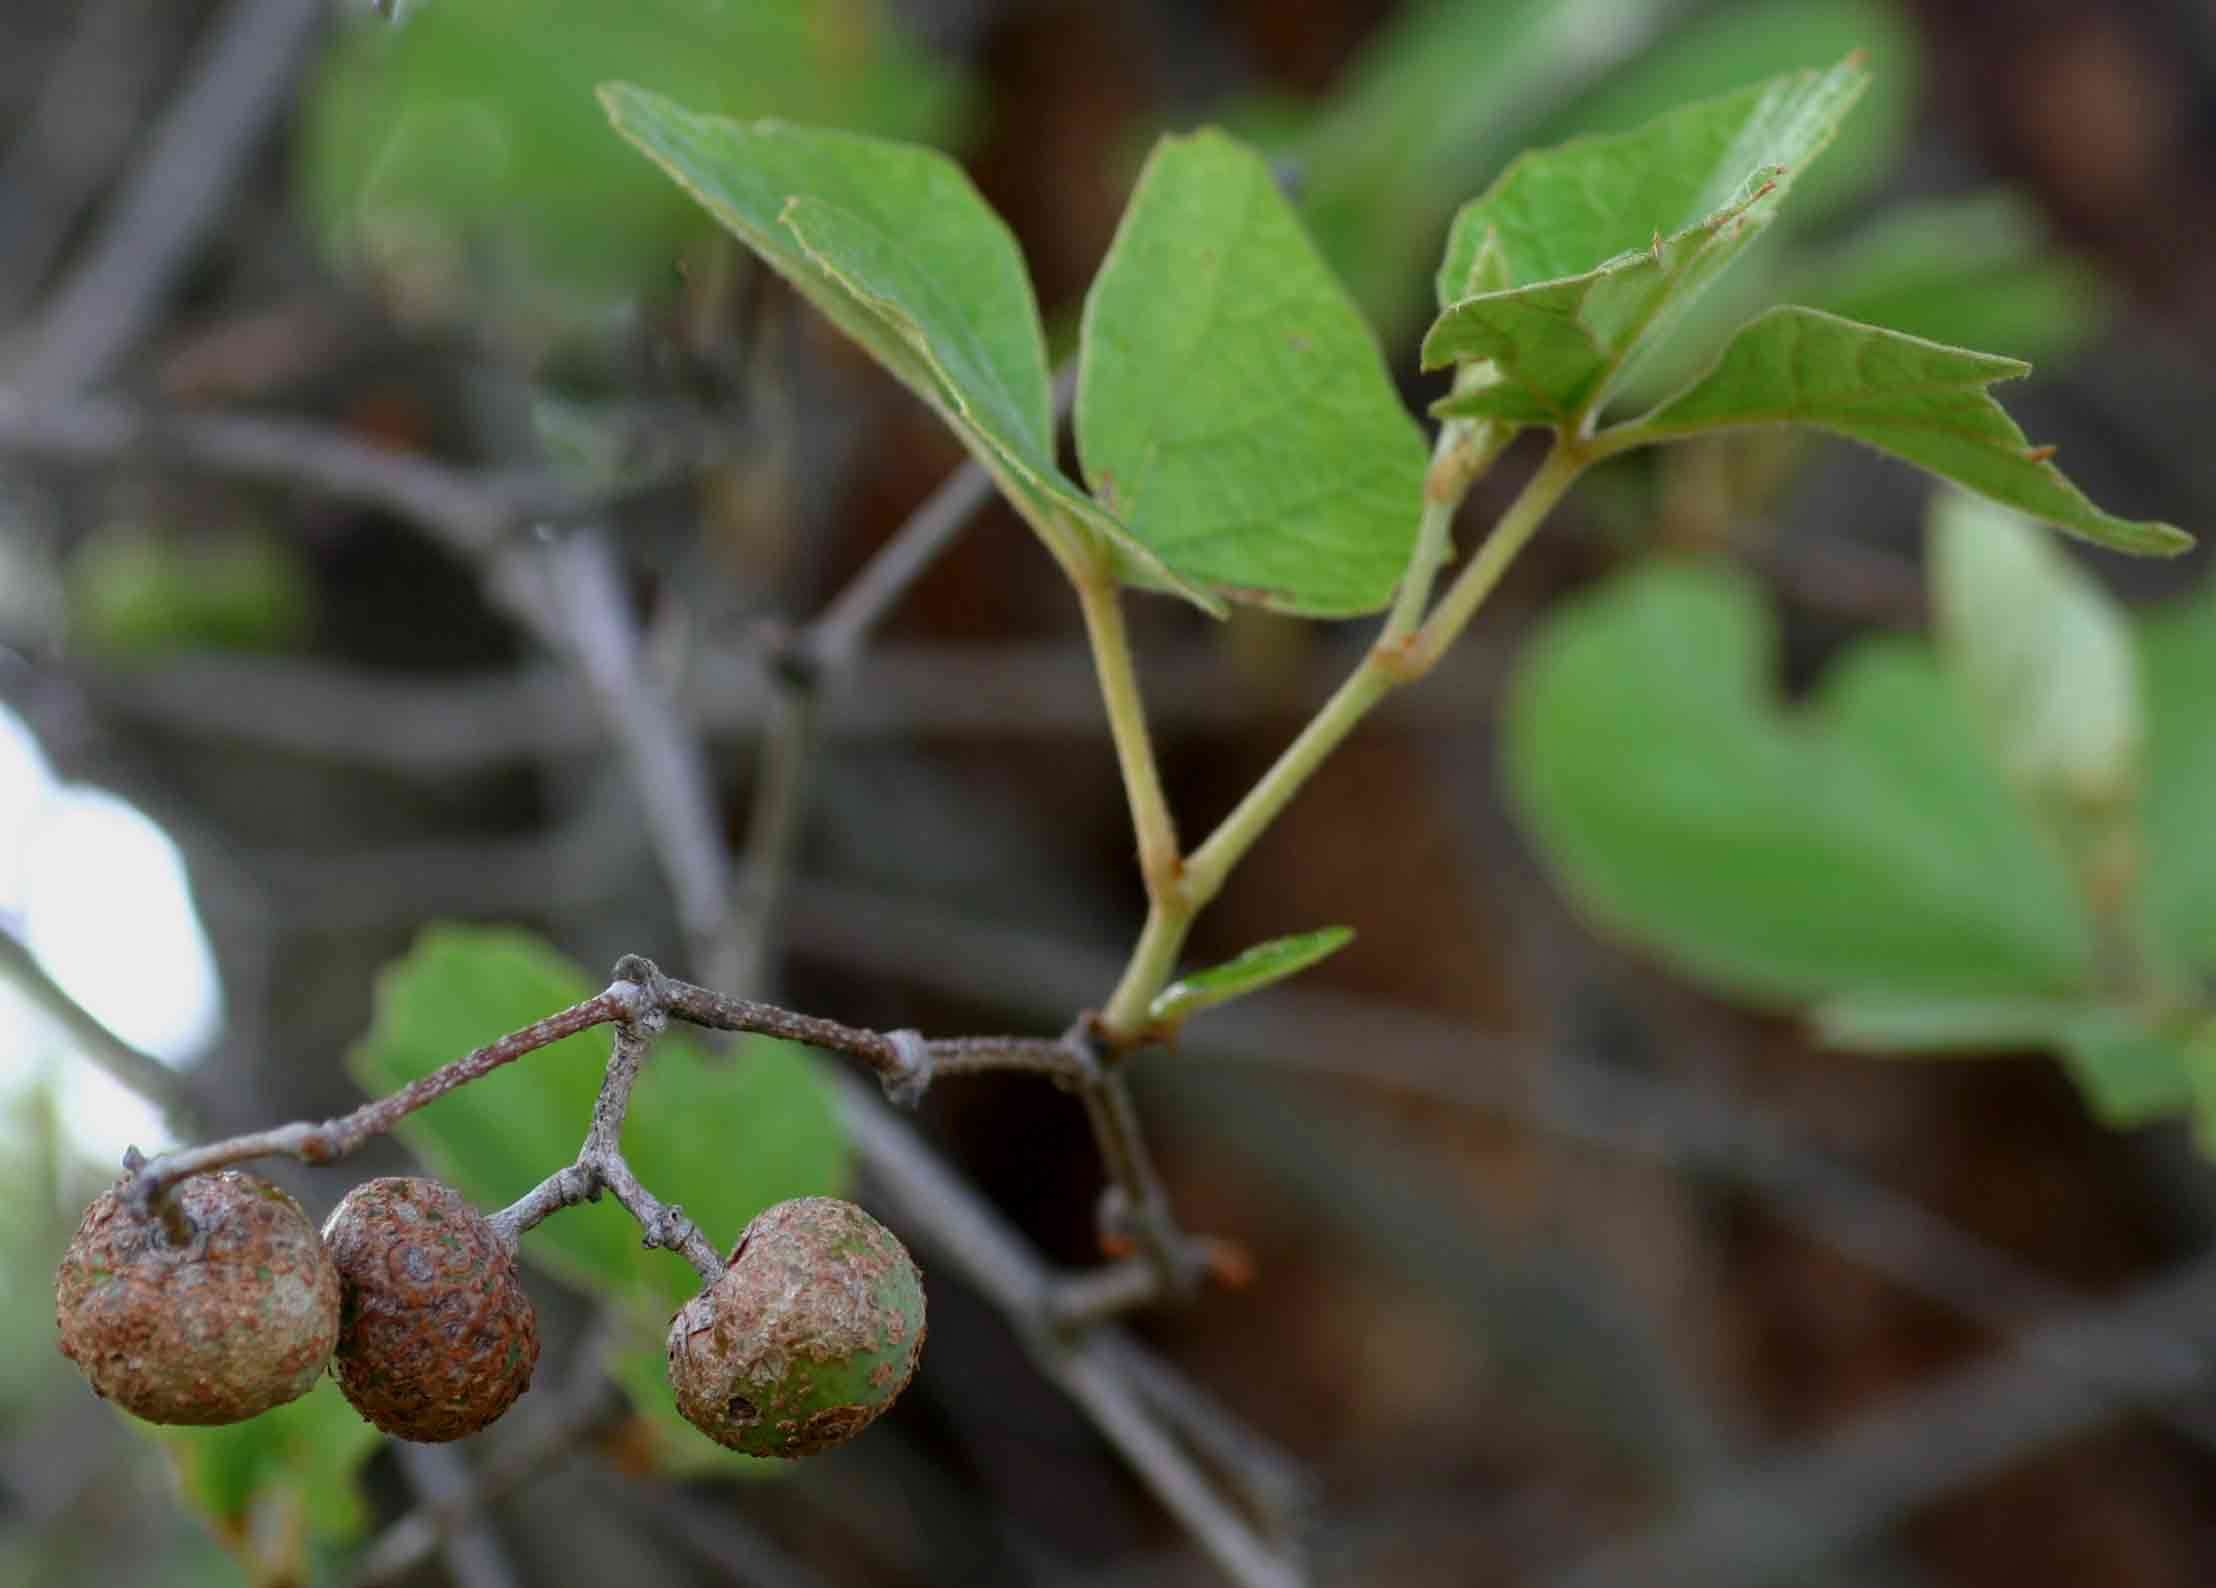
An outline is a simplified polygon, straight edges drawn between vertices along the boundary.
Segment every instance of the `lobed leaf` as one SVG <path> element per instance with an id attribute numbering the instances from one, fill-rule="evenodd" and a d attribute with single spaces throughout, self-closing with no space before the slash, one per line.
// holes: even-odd
<path id="1" fill-rule="evenodd" d="M 1631 134 L 1583 139 L 1524 157 L 1457 216 L 1437 281 L 1446 307 L 1424 340 L 1425 369 L 1490 359 L 1501 380 L 1435 405 L 1436 413 L 1575 428 L 1604 403 L 1632 361 L 1664 336 L 1693 300 L 1769 223 L 1803 167 L 1821 151 L 1868 81 L 1865 71 L 1851 61 L 1828 71 L 1795 74 L 1674 112 Z M 1473 261 L 1486 248 L 1498 248 L 1513 285 L 1503 291 L 1460 297 Z"/>
<path id="2" fill-rule="evenodd" d="M 1087 295 L 1075 427 L 1086 478 L 1100 500 L 1176 573 L 1234 599 L 1314 617 L 1375 611 L 1389 601 L 1411 553 L 1425 467 L 1426 443 L 1396 395 L 1374 334 L 1319 256 L 1258 153 L 1211 129 L 1160 141 L 1143 170 L 1112 247 Z"/>
<path id="3" fill-rule="evenodd" d="M 1184 582 L 1062 474 L 1055 460 L 1051 384 L 1037 304 L 1015 238 L 953 161 L 935 150 L 851 133 L 697 114 L 635 86 L 611 82 L 599 91 L 613 125 L 832 321 L 945 419 L 1052 547 L 1070 535 L 1092 536 L 1112 550 L 1126 578 L 1179 593 L 1214 612 L 1222 603 Z"/>
<path id="4" fill-rule="evenodd" d="M 1158 1027 L 1173 1028 L 1203 1010 L 1242 997 L 1297 974 L 1337 952 L 1355 937 L 1351 928 L 1337 926 L 1271 940 L 1245 950 L 1229 961 L 1179 978 L 1157 995 L 1149 1009 L 1150 1022 Z"/>
<path id="5" fill-rule="evenodd" d="M 1763 314 L 1738 332 L 1710 373 L 1624 431 L 1626 438 L 1659 441 L 1730 427 L 1791 423 L 1815 426 L 1864 442 L 2045 523 L 2120 551 L 2170 555 L 2190 547 L 2192 538 L 2168 523 L 2127 521 L 2098 509 L 2049 460 L 2048 449 L 2035 448 L 1986 389 L 1995 382 L 2022 376 L 2029 368 L 2018 360 L 1954 348 L 1801 308 L 1785 307 Z"/>
<path id="6" fill-rule="evenodd" d="M 1535 640 L 1510 695 L 1505 747 L 1509 786 L 1524 823 L 1562 885 L 1595 918 L 1728 991 L 1757 1002 L 1795 1006 L 1851 997 L 1928 1000 L 2069 999 L 2091 978 L 2091 934 L 2062 855 L 1984 756 L 1960 705 L 1926 655 L 1898 641 L 1867 644 L 1830 674 L 1807 709 L 1787 713 L 1771 697 L 1774 637 L 1752 586 L 1726 573 L 1657 566 L 1643 570 L 1570 607 Z"/>

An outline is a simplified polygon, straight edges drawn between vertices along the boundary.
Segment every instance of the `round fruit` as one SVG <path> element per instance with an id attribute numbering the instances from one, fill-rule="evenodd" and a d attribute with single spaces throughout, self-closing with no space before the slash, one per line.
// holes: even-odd
<path id="1" fill-rule="evenodd" d="M 232 1170 L 189 1177 L 167 1192 L 191 1236 L 177 1243 L 156 1216 L 131 1208 L 119 1183 L 92 1202 L 63 1256 L 56 1275 L 56 1318 L 62 1352 L 76 1362 L 97 1392 L 142 1419 L 164 1424 L 217 1425 L 241 1421 L 298 1398 L 313 1386 L 330 1358 L 339 1330 L 340 1279 L 311 1222 L 291 1196 L 259 1178 Z"/>
<path id="2" fill-rule="evenodd" d="M 539 1351 L 534 1308 L 519 1282 L 513 1250 L 453 1188 L 425 1178 L 380 1178 L 355 1186 L 327 1221 L 322 1235 L 343 1283 L 342 1325 L 332 1367 L 344 1395 L 367 1420 L 388 1435 L 419 1442 L 442 1442 L 475 1433 L 501 1416 L 528 1387 Z"/>
<path id="3" fill-rule="evenodd" d="M 781 1203 L 762 1212 L 746 1227 L 723 1273 L 676 1314 L 668 1338 L 669 1373 L 678 1407 L 689 1421 L 718 1443 L 757 1456 L 800 1457 L 831 1447 L 858 1433 L 893 1403 L 912 1377 L 925 1336 L 925 1305 L 920 1272 L 898 1239 L 857 1206 L 841 1200 L 814 1196 Z"/>

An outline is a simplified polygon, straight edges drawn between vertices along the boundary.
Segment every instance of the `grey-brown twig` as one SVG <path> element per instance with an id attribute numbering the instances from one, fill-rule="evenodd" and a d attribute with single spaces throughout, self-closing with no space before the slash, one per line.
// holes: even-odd
<path id="1" fill-rule="evenodd" d="M 729 910 L 726 860 L 716 837 L 713 779 L 698 737 L 685 731 L 674 710 L 664 709 L 641 664 L 639 632 L 623 590 L 620 568 L 605 533 L 585 527 L 555 542 L 521 567 L 537 567 L 549 588 L 554 622 L 537 619 L 547 606 L 527 598 L 511 605 L 532 616 L 540 638 L 567 657 L 592 694 L 604 723 L 618 740 L 626 765 L 635 769 L 632 786 L 673 900 L 694 972 L 719 982 L 732 974 L 730 958 L 720 944 Z"/>
<path id="2" fill-rule="evenodd" d="M 199 241 L 224 214 L 224 202 L 258 143 L 288 101 L 293 76 L 324 16 L 322 0 L 232 0 L 209 30 L 182 86 L 148 136 L 148 156 L 134 162 L 78 267 L 52 299 L 16 362 L 15 377 L 31 388 L 59 393 L 97 382 L 142 334 Z"/>
<path id="3" fill-rule="evenodd" d="M 1164 1411 L 1162 1400 L 1178 1398 L 1175 1374 L 1150 1374 L 1144 1389 L 1126 1373 L 1134 1355 L 1146 1354 L 1110 1323 L 1070 1332 L 1057 1328 L 1051 1299 L 1062 1280 L 1000 1215 L 977 1198 L 955 1172 L 854 1078 L 836 1071 L 829 1077 L 850 1139 L 918 1242 L 950 1263 L 1014 1323 L 1043 1374 L 1080 1405 L 1133 1470 L 1231 1578 L 1245 1588 L 1295 1588 L 1306 1579 L 1297 1556 L 1268 1543 L 1219 1491 L 1194 1456 L 1226 1466 L 1235 1492 L 1287 1493 L 1300 1486 L 1288 1478 L 1294 1464 L 1249 1430 L 1226 1431 L 1230 1419 L 1209 1403 Z M 1193 1430 L 1210 1423 L 1213 1436 L 1202 1439 Z"/>
<path id="4" fill-rule="evenodd" d="M 884 618 L 996 492 L 988 471 L 972 457 L 945 478 L 810 623 L 780 636 L 771 648 L 768 670 L 772 702 L 719 959 L 741 992 L 755 995 L 767 987 L 775 912 L 781 903 L 805 822 L 809 785 L 821 741 L 826 690 L 853 668 Z M 1056 371 L 1052 395 L 1057 425 L 1067 415 L 1075 394 L 1076 366 L 1072 360 Z"/>
<path id="5" fill-rule="evenodd" d="M 1555 1588 L 1740 1588 L 1795 1579 L 1970 1479 L 1998 1470 L 2132 1406 L 2171 1402 L 2202 1377 L 2207 1352 L 2216 1341 L 2216 1257 L 2205 1254 L 2113 1301 L 2096 1304 L 2032 1330 L 2004 1351 L 1786 1452 L 1775 1452 L 1697 1492 L 1682 1510 L 1639 1537 L 1602 1548 L 1554 1580 Z"/>
<path id="6" fill-rule="evenodd" d="M 629 1016 L 637 993 L 629 984 L 618 982 L 599 994 L 489 1043 L 381 1098 L 373 1100 L 343 1116 L 319 1122 L 298 1122 L 162 1155 L 141 1165 L 134 1178 L 130 1195 L 141 1209 L 152 1206 L 165 1190 L 187 1177 L 262 1157 L 287 1156 L 309 1163 L 327 1163 L 348 1155 L 370 1139 L 388 1132 L 408 1115 L 449 1092 L 527 1054 L 595 1026 Z"/>
<path id="7" fill-rule="evenodd" d="M 130 455 L 169 459 L 210 471 L 312 489 L 330 497 L 375 505 L 428 532 L 461 555 L 485 555 L 538 518 L 582 511 L 592 505 L 579 494 L 541 475 L 504 475 L 465 470 L 354 438 L 327 425 L 262 415 L 152 412 L 112 398 L 63 398 L 0 386 L 0 451 L 82 464 L 99 464 Z"/>
<path id="8" fill-rule="evenodd" d="M 678 1205 L 663 1203 L 643 1186 L 623 1155 L 620 1139 L 632 1092 L 656 1037 L 667 1027 L 668 1010 L 662 996 L 663 980 L 651 962 L 628 956 L 617 965 L 617 983 L 638 989 L 630 1014 L 617 1025 L 609 1061 L 583 1143 L 574 1162 L 548 1178 L 512 1206 L 492 1216 L 490 1223 L 510 1242 L 558 1210 L 609 1194 L 640 1224 L 645 1244 L 677 1252 L 691 1263 L 704 1282 L 713 1281 L 724 1267 L 720 1255 Z"/>
<path id="9" fill-rule="evenodd" d="M 69 994 L 42 968 L 25 946 L 0 929 L 0 976 L 17 986 L 69 1031 L 81 1051 L 113 1078 L 159 1108 L 170 1127 L 182 1133 L 189 1130 L 196 1115 L 189 1084 L 181 1073 L 120 1039 Z"/>
<path id="10" fill-rule="evenodd" d="M 621 1132 L 634 1086 L 654 1041 L 672 1017 L 710 1029 L 775 1036 L 850 1055 L 871 1065 L 889 1095 L 912 1103 L 935 1074 L 971 1074 L 1010 1069 L 1068 1077 L 1079 1059 L 1061 1038 L 985 1037 L 927 1040 L 912 1032 L 881 1033 L 722 994 L 668 977 L 642 956 L 625 956 L 604 991 L 473 1051 L 391 1093 L 332 1120 L 297 1122 L 136 1162 L 130 1195 L 142 1210 L 162 1206 L 165 1191 L 189 1176 L 272 1155 L 323 1164 L 345 1156 L 437 1098 L 527 1054 L 602 1024 L 617 1027 L 606 1072 L 578 1156 L 491 1219 L 511 1243 L 559 1210 L 609 1194 L 639 1222 L 647 1244 L 678 1252 L 707 1280 L 722 1272 L 722 1257 L 675 1204 L 664 1204 L 639 1182 L 621 1151 Z M 137 1086 L 154 1084 L 136 1063 L 126 1079 Z"/>

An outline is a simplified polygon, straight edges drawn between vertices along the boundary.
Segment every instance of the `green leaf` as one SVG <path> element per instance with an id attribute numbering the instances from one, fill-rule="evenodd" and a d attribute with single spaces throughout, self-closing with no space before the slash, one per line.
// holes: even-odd
<path id="1" fill-rule="evenodd" d="M 1752 586 L 1725 573 L 1654 565 L 1564 609 L 1531 646 L 1510 697 L 1505 746 L 1509 787 L 1524 822 L 1562 886 L 1597 919 L 1727 991 L 1757 1002 L 1791 1006 L 1856 995 L 1923 999 L 2070 998 L 2090 979 L 2091 936 L 2062 855 L 1981 752 L 1972 726 L 1926 654 L 1902 641 L 1870 642 L 1832 670 L 1806 708 L 1787 712 L 1773 697 L 1775 634 Z"/>
<path id="2" fill-rule="evenodd" d="M 797 115 L 899 137 L 935 138 L 954 131 L 966 93 L 959 75 L 914 46 L 877 0 L 446 0 L 414 8 L 402 27 L 364 16 L 339 30 L 304 99 L 299 184 L 330 248 L 409 290 L 411 308 L 425 307 L 423 288 L 469 270 L 487 274 L 443 308 L 456 313 L 514 312 L 517 300 L 559 289 L 595 298 L 670 279 L 671 260 L 709 227 L 675 189 L 640 181 L 635 158 L 608 134 L 591 91 L 609 76 L 651 82 L 684 102 L 731 115 Z"/>
<path id="3" fill-rule="evenodd" d="M 242 1423 L 212 1428 L 146 1427 L 170 1455 L 186 1498 L 227 1541 L 248 1538 L 255 1519 L 276 1510 L 299 1517 L 316 1538 L 336 1542 L 358 1537 L 367 1516 L 360 1484 L 361 1466 L 383 1437 L 348 1404 L 331 1381 L 323 1380 L 307 1396 Z"/>
<path id="4" fill-rule="evenodd" d="M 1075 428 L 1086 477 L 1098 498 L 1175 571 L 1231 598 L 1311 616 L 1339 616 L 1378 609 L 1389 601 L 1410 556 L 1426 464 L 1426 443 L 1395 393 L 1374 334 L 1319 257 L 1259 155 L 1217 130 L 1162 139 L 1148 161 L 1086 303 Z"/>
<path id="5" fill-rule="evenodd" d="M 2216 968 L 2216 841 L 2212 841 L 2212 813 L 2216 810 L 2216 676 L 2216 592 L 2206 591 L 2150 613 L 2139 626 L 2140 652 L 2148 730 L 2145 791 L 2142 806 L 2146 851 L 2143 881 L 2150 917 L 2161 935 L 2186 965 L 2205 972 Z"/>
<path id="6" fill-rule="evenodd" d="M 2064 1060 L 2096 1115 L 2111 1128 L 2131 1128 L 2167 1118 L 2191 1104 L 2195 1091 L 2194 1073 L 2207 1040 L 2188 1029 L 2164 1029 L 2127 1010 L 2088 1009 L 2059 1035 Z"/>
<path id="7" fill-rule="evenodd" d="M 2024 434 L 1986 390 L 1992 383 L 2028 373 L 2021 361 L 1939 345 L 1804 308 L 1773 309 L 1740 330 L 1709 374 L 1622 432 L 1625 440 L 1657 441 L 1731 427 L 1791 423 L 1815 426 L 1861 441 L 2044 522 L 2116 550 L 2172 555 L 2191 546 L 2191 538 L 2167 523 L 2127 521 L 2105 513 L 2085 497 Z"/>
<path id="8" fill-rule="evenodd" d="M 1960 686 L 1989 745 L 2016 786 L 2061 817 L 2128 811 L 2137 792 L 2143 735 L 2133 639 L 2123 610 L 2029 520 L 1978 498 L 1950 491 L 1937 499 L 1931 517 L 1932 587 L 1942 655 Z"/>
<path id="9" fill-rule="evenodd" d="M 1637 49 L 1675 10 L 1672 0 L 1486 0 L 1422 0 L 1400 8 L 1372 35 L 1305 130 L 1267 145 L 1298 171 L 1299 206 L 1326 259 L 1393 341 L 1428 308 L 1420 283 L 1453 208 L 1523 146 L 1534 116 L 1591 76 L 1596 67 Z"/>
<path id="10" fill-rule="evenodd" d="M 1867 63 L 1869 86 L 1820 163 L 1799 182 L 1782 226 L 1797 231 L 1833 222 L 1841 211 L 1865 198 L 1895 168 L 1912 130 L 1924 73 L 1916 27 L 1897 5 L 1878 0 L 1734 0 L 1677 12 L 1647 47 L 1583 95 L 1559 101 L 1523 141 L 1538 147 L 1581 135 L 1628 132 L 1674 109 L 1819 62 L 1839 60 L 1858 51 Z"/>
<path id="11" fill-rule="evenodd" d="M 1829 235 L 1752 251 L 1693 306 L 1667 340 L 1643 357 L 1616 394 L 1625 411 L 1655 406 L 1712 369 L 1732 337 L 1752 318 L 1785 302 L 1900 332 L 1968 347 L 1995 349 L 2026 360 L 2066 357 L 2091 340 L 2104 313 L 2103 292 L 2093 271 L 2058 255 L 2030 209 L 2013 194 L 1996 192 L 1889 208 L 1867 226 L 1843 239 Z M 1799 232 L 1806 208 L 1806 189 L 1796 189 L 1795 201 L 1776 230 Z M 1834 172 L 1839 150 L 1834 146 L 1812 174 Z M 1858 128 L 1869 118 L 1860 112 L 1847 125 Z"/>
<path id="12" fill-rule="evenodd" d="M 300 648 L 314 623 L 315 587 L 295 545 L 247 526 L 191 536 L 124 523 L 102 527 L 73 552 L 66 574 L 67 621 L 73 645 L 88 653 L 115 659 L 145 658 L 166 651 L 201 649 L 280 652 Z"/>
<path id="13" fill-rule="evenodd" d="M 1829 1046 L 1871 1053 L 1993 1052 L 2053 1047 L 2085 1012 L 2083 1005 L 2070 1000 L 1909 997 L 1879 993 L 1859 993 L 1828 1000 L 1811 1011 L 1820 1039 Z"/>
<path id="14" fill-rule="evenodd" d="M 1055 456 L 1051 385 L 1038 309 L 1016 240 L 955 163 L 935 150 L 837 131 L 700 115 L 629 84 L 610 83 L 599 91 L 609 117 L 623 134 L 915 394 L 940 413 L 1059 555 L 1070 556 L 1069 536 L 1092 536 L 1114 550 L 1125 578 L 1178 592 L 1213 612 L 1221 603 L 1185 584 L 1060 472 Z"/>
<path id="15" fill-rule="evenodd" d="M 2097 272 L 2058 253 L 2033 207 L 2015 192 L 1993 191 L 1890 208 L 1870 225 L 1840 243 L 1799 251 L 1781 297 L 1840 317 L 1959 346 L 1998 349 L 2030 362 L 2066 356 L 2092 339 L 2105 315 L 2105 295 Z"/>
<path id="16" fill-rule="evenodd" d="M 1148 1011 L 1154 1026 L 1174 1028 L 1196 1013 L 1249 994 L 1294 975 L 1331 956 L 1354 938 L 1352 928 L 1336 926 L 1264 942 L 1219 965 L 1181 977 L 1156 996 Z"/>
<path id="17" fill-rule="evenodd" d="M 1602 405 L 1635 357 L 1663 336 L 1696 296 L 1767 226 L 1803 168 L 1820 152 L 1865 85 L 1866 73 L 1850 62 L 1826 72 L 1796 74 L 1675 112 L 1632 134 L 1584 139 L 1524 157 L 1457 216 L 1438 278 L 1443 300 L 1458 295 L 1481 248 L 1499 247 L 1514 287 L 1452 301 L 1424 339 L 1424 368 L 1491 359 L 1503 377 L 1496 385 L 1448 399 L 1435 412 L 1575 428 Z"/>
<path id="18" fill-rule="evenodd" d="M 787 1197 L 835 1192 L 847 1177 L 843 1138 L 803 1048 L 764 1039 L 748 1040 L 731 1057 L 711 1059 L 674 1030 L 661 1039 L 634 1094 L 624 1139 L 626 1154 L 644 1184 L 666 1201 L 680 1203 L 716 1246 L 728 1245 L 757 1211 Z M 380 975 L 373 1025 L 351 1055 L 350 1068 L 365 1089 L 393 1090 L 496 1037 L 592 995 L 603 984 L 527 932 L 441 925 L 427 930 L 410 952 Z M 437 1173 L 487 1210 L 504 1205 L 576 1156 L 608 1055 L 609 1033 L 593 1031 L 556 1043 L 456 1091 L 409 1118 L 400 1133 Z M 637 1227 L 611 1199 L 562 1211 L 525 1238 L 525 1255 L 600 1296 L 663 1312 L 696 1289 L 696 1275 L 675 1254 L 642 1248 Z"/>
<path id="19" fill-rule="evenodd" d="M 2204 1154 L 2216 1159 L 2216 1020 L 2206 1020 L 2182 1038 L 2179 1049 L 2194 1109 L 2194 1124 L 2196 1140 Z"/>

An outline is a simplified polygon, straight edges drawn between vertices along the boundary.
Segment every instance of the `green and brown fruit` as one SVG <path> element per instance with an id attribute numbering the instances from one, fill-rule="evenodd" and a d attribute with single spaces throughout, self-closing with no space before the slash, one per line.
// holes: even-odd
<path id="1" fill-rule="evenodd" d="M 339 1333 L 340 1278 L 312 1223 L 291 1196 L 255 1176 L 227 1170 L 186 1178 L 167 1192 L 171 1222 L 132 1207 L 123 1180 L 93 1201 L 65 1252 L 56 1275 L 56 1317 L 61 1351 L 77 1363 L 96 1392 L 151 1423 L 207 1426 L 241 1422 L 306 1394 L 329 1362 Z"/>
<path id="2" fill-rule="evenodd" d="M 455 1189 L 428 1179 L 394 1177 L 367 1181 L 352 1190 L 328 1219 L 322 1235 L 343 1283 L 342 1321 L 332 1367 L 342 1392 L 363 1417 L 388 1435 L 417 1442 L 442 1442 L 474 1434 L 501 1416 L 528 1388 L 539 1353 L 535 1310 L 520 1282 L 513 1248 Z"/>
<path id="3" fill-rule="evenodd" d="M 744 1231 L 723 1273 L 676 1314 L 668 1336 L 669 1377 L 678 1407 L 687 1420 L 718 1443 L 751 1455 L 796 1458 L 829 1448 L 856 1435 L 894 1402 L 914 1373 L 925 1335 L 925 1302 L 920 1271 L 899 1240 L 861 1209 L 841 1199 L 810 1197 L 780 1203 L 759 1214 Z"/>

